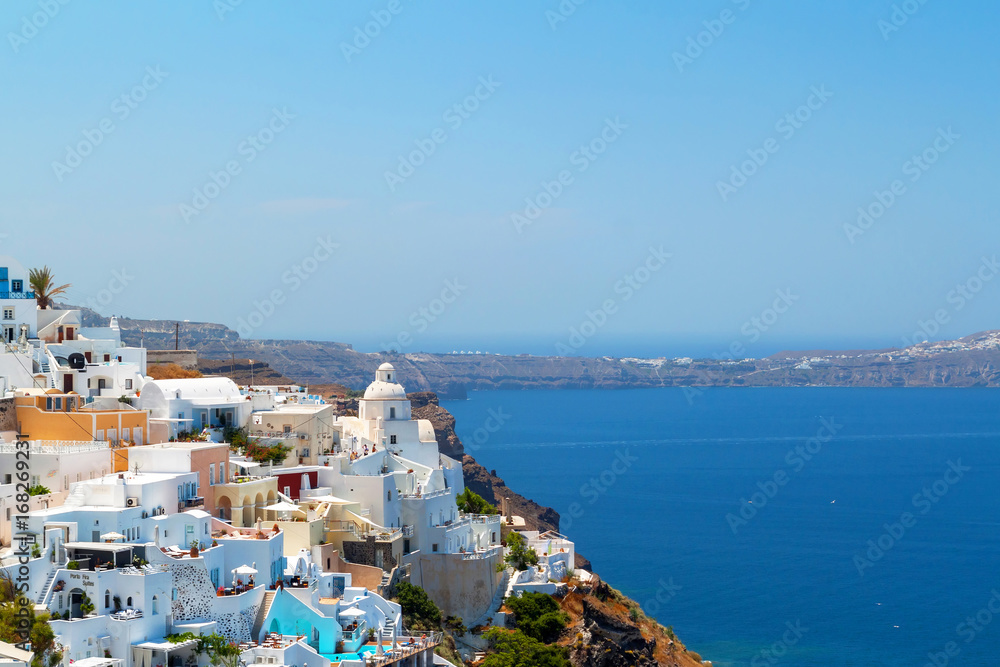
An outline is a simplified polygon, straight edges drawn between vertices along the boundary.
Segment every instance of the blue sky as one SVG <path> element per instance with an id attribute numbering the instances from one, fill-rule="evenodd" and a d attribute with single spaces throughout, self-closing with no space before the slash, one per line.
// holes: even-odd
<path id="1" fill-rule="evenodd" d="M 702 353 L 740 343 L 753 356 L 799 346 L 895 345 L 923 330 L 940 339 L 998 327 L 999 282 L 981 260 L 1000 252 L 997 188 L 1000 47 L 993 34 L 1000 10 L 993 2 L 852 2 L 562 3 L 530 3 L 271 3 L 261 2 L 103 4 L 6 2 L 0 11 L 3 160 L 0 165 L 2 250 L 30 266 L 47 264 L 73 286 L 70 299 L 109 314 L 222 322 L 254 336 L 342 340 L 373 351 L 394 340 L 404 351 L 465 349 L 549 353 L 581 331 L 569 353 Z M 855 234 L 859 207 L 876 211 L 896 180 L 899 194 L 868 227 Z M 795 298 L 774 318 L 778 289 Z M 650 247 L 671 256 L 649 271 Z M 926 151 L 935 162 L 915 168 L 910 160 Z M 952 292 L 973 278 L 967 298 Z M 621 281 L 643 279 L 630 293 Z M 113 271 L 129 278 L 120 290 Z"/>

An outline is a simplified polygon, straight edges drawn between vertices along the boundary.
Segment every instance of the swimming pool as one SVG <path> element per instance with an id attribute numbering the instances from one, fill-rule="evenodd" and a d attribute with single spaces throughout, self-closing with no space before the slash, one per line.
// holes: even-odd
<path id="1" fill-rule="evenodd" d="M 334 663 L 347 660 L 362 660 L 364 655 L 376 653 L 376 647 L 366 645 L 361 648 L 359 652 L 349 653 L 334 653 L 330 654 L 322 653 L 320 655 Z"/>

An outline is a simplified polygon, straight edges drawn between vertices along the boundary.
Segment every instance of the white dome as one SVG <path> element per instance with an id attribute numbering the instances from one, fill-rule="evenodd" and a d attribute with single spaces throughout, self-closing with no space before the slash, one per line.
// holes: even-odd
<path id="1" fill-rule="evenodd" d="M 378 370 L 383 371 L 393 371 L 395 370 L 391 363 L 387 362 L 385 362 L 379 366 Z"/>
<path id="2" fill-rule="evenodd" d="M 364 395 L 364 399 L 401 400 L 406 400 L 405 390 L 400 384 L 382 381 L 377 380 L 369 385 L 366 390 Z"/>

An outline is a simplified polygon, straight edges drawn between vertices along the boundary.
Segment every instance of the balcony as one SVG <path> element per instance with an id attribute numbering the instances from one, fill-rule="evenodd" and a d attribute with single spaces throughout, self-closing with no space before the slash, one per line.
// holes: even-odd
<path id="1" fill-rule="evenodd" d="M 30 291 L 14 292 L 7 291 L 5 292 L 0 292 L 0 299 L 11 299 L 15 300 L 22 299 L 22 300 L 35 299 L 35 293 Z"/>

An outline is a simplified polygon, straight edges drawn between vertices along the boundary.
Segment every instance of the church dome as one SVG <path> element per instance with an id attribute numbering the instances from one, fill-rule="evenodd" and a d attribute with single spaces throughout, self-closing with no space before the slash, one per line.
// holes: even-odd
<path id="1" fill-rule="evenodd" d="M 396 380 L 395 368 L 387 362 L 380 365 L 377 370 L 375 376 L 375 381 L 370 384 L 367 388 L 364 395 L 364 399 L 399 400 L 405 400 L 406 396 L 404 388 Z"/>
<path id="2" fill-rule="evenodd" d="M 396 383 L 379 381 L 377 380 L 370 384 L 367 388 L 364 395 L 364 399 L 401 400 L 405 400 L 406 396 L 404 388 L 400 385 Z"/>

